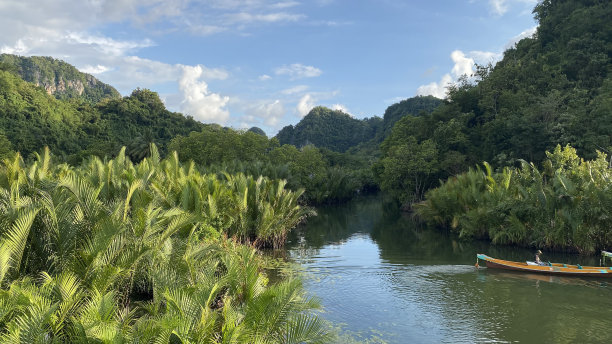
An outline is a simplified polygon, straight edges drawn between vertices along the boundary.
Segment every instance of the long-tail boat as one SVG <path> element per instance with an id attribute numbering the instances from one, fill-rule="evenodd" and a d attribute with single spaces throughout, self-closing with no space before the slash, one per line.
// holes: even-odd
<path id="1" fill-rule="evenodd" d="M 555 275 L 591 277 L 612 277 L 612 267 L 600 267 L 590 266 L 572 265 L 560 263 L 544 263 L 547 265 L 539 265 L 534 262 L 519 262 L 503 260 L 490 257 L 484 254 L 477 254 L 477 261 L 476 266 L 478 266 L 478 261 L 481 260 L 485 261 L 488 268 L 493 268 L 510 270 L 533 273 L 539 273 Z"/>

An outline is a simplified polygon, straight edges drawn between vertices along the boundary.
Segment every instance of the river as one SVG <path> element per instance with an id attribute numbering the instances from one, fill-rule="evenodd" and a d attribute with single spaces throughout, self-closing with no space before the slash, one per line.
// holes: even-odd
<path id="1" fill-rule="evenodd" d="M 477 253 L 484 253 L 497 258 L 512 260 L 533 260 L 533 249 L 502 247 L 479 241 L 471 242 L 462 241 L 446 232 L 417 225 L 408 214 L 403 214 L 377 197 L 360 198 L 346 205 L 317 209 L 318 214 L 292 234 L 287 248 L 290 259 L 300 264 L 304 270 L 305 286 L 309 294 L 316 296 L 323 306 L 322 317 L 330 321 L 341 332 L 337 342 L 399 343 L 612 343 L 612 280 L 588 279 L 531 275 L 475 267 Z M 599 258 L 546 252 L 542 259 L 587 265 L 599 265 Z"/>

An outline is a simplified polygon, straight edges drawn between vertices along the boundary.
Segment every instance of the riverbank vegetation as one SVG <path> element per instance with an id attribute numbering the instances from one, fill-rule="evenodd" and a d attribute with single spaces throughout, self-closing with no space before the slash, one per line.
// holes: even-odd
<path id="1" fill-rule="evenodd" d="M 456 228 L 466 237 L 490 238 L 494 242 L 575 250 L 589 252 L 609 244 L 603 225 L 592 219 L 608 216 L 603 212 L 587 216 L 581 213 L 569 220 L 559 216 L 566 211 L 566 203 L 536 201 L 540 194 L 561 196 L 554 174 L 545 167 L 554 158 L 545 154 L 568 144 L 591 165 L 600 160 L 599 151 L 611 153 L 612 93 L 611 62 L 612 2 L 579 0 L 539 1 L 532 12 L 539 24 L 533 36 L 523 38 L 505 51 L 501 60 L 494 65 L 476 67 L 473 75 L 466 75 L 450 86 L 445 101 L 431 97 L 414 97 L 389 106 L 382 117 L 358 119 L 340 111 L 315 106 L 298 124 L 281 129 L 276 137 L 268 138 L 261 129 L 237 130 L 214 124 L 203 124 L 188 116 L 168 111 L 156 92 L 138 88 L 122 99 L 112 89 L 60 62 L 47 58 L 24 58 L 3 54 L 0 66 L 0 158 L 14 157 L 17 151 L 30 164 L 37 160 L 36 153 L 47 145 L 56 155 L 56 160 L 78 166 L 93 159 L 128 158 L 136 163 L 153 159 L 152 143 L 156 144 L 156 154 L 183 166 L 198 166 L 198 180 L 191 182 L 195 191 L 218 183 L 225 194 L 208 204 L 208 195 L 181 189 L 181 197 L 193 198 L 197 205 L 214 204 L 208 210 L 196 208 L 189 211 L 213 211 L 222 206 L 227 215 L 216 220 L 216 232 L 262 247 L 278 247 L 284 240 L 285 232 L 267 229 L 280 210 L 272 199 L 262 198 L 270 205 L 251 213 L 240 213 L 248 207 L 239 202 L 245 186 L 249 195 L 269 195 L 290 190 L 292 202 L 320 205 L 344 202 L 360 194 L 381 190 L 407 209 L 425 200 L 418 210 L 425 220 Z M 518 186 L 533 193 L 533 202 L 517 202 L 516 194 L 500 190 L 488 195 L 481 178 L 502 178 L 496 174 L 514 170 L 514 177 L 528 173 L 530 165 L 532 172 L 542 170 L 542 188 L 512 180 Z M 467 219 L 478 216 L 471 201 L 452 199 L 474 191 L 474 199 L 496 197 L 490 204 L 504 204 L 500 215 L 488 215 L 479 222 Z M 52 87 L 85 82 L 100 86 L 86 95 L 73 91 L 51 95 L 36 83 Z M 576 218 L 595 227 L 595 234 L 577 225 Z M 469 192 L 451 183 L 471 185 Z M 449 192 L 448 210 L 444 205 L 444 192 Z M 591 197 L 576 193 L 572 197 L 585 200 Z M 58 68 L 54 85 L 51 77 L 53 68 Z M 540 221 L 527 216 L 545 216 Z M 574 192 L 588 192 L 592 187 L 585 188 Z M 532 210 L 520 209 L 530 203 Z M 485 160 L 484 177 L 480 166 Z M 226 218 L 241 219 L 230 223 Z M 260 202 L 247 197 L 246 202 Z"/>
<path id="2" fill-rule="evenodd" d="M 134 165 L 126 156 L 124 148 L 112 161 L 91 157 L 79 167 L 53 163 L 48 149 L 27 166 L 18 154 L 2 163 L 0 172 L 0 342 L 7 343 L 61 342 L 86 342 L 117 343 L 126 342 L 239 343 L 316 343 L 330 340 L 326 327 L 313 312 L 318 306 L 314 300 L 305 296 L 299 279 L 290 274 L 272 283 L 264 270 L 270 264 L 253 247 L 242 243 L 277 247 L 283 244 L 286 234 L 309 212 L 296 203 L 302 192 L 286 190 L 284 182 L 229 174 L 221 176 L 201 174 L 193 163 L 182 165 L 174 153 L 162 161 L 156 147 L 152 145 L 149 157 Z"/>
<path id="3" fill-rule="evenodd" d="M 541 1 L 535 6 L 533 13 L 539 24 L 533 36 L 524 38 L 504 52 L 503 58 L 494 65 L 477 66 L 474 75 L 466 75 L 448 90 L 448 96 L 444 104 L 421 116 L 405 116 L 398 121 L 381 147 L 382 157 L 375 167 L 375 173 L 382 190 L 393 195 L 405 205 L 421 201 L 426 190 L 439 185 L 439 180 L 445 180 L 487 160 L 495 170 L 518 165 L 522 159 L 538 166 L 547 158 L 544 152 L 554 150 L 556 146 L 570 144 L 586 159 L 596 159 L 598 150 L 609 153 L 612 149 L 611 127 L 612 119 L 612 76 L 612 46 L 610 42 L 612 35 L 612 3 L 608 1 L 560 0 L 556 1 Z"/>
<path id="4" fill-rule="evenodd" d="M 430 224 L 447 227 L 465 238 L 486 239 L 496 243 L 591 253 L 612 247 L 612 233 L 609 228 L 612 217 L 612 170 L 607 156 L 600 152 L 597 158 L 585 161 L 578 156 L 574 148 L 557 146 L 553 152 L 546 152 L 547 158 L 540 167 L 523 161 L 521 167 L 504 169 L 494 173 L 488 163 L 449 179 L 438 188 L 429 191 L 424 202 L 416 205 L 416 213 Z"/>

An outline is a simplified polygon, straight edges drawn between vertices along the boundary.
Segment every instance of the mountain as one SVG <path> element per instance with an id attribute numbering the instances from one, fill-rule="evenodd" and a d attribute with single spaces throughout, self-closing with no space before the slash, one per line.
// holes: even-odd
<path id="1" fill-rule="evenodd" d="M 82 99 L 92 103 L 96 103 L 103 99 L 109 98 L 114 99 L 122 97 L 117 90 L 111 86 L 104 83 L 89 74 L 80 72 L 73 66 L 63 61 L 48 57 L 35 56 L 29 57 L 25 57 L 7 54 L 0 54 L 0 69 L 3 69 L 15 72 L 24 80 L 44 88 L 47 93 L 59 99 L 69 99 L 73 98 Z"/>
<path id="2" fill-rule="evenodd" d="M 291 144 L 299 147 L 309 144 L 339 152 L 344 152 L 351 148 L 361 145 L 366 145 L 376 147 L 385 137 L 389 135 L 394 124 L 403 117 L 409 115 L 416 116 L 429 113 L 444 101 L 431 96 L 417 96 L 392 105 L 387 108 L 382 119 L 377 116 L 360 120 L 356 119 L 341 111 L 333 110 L 323 107 L 314 107 L 298 124 L 284 127 L 276 136 L 281 144 Z"/>
<path id="3" fill-rule="evenodd" d="M 265 131 L 258 127 L 255 127 L 255 126 L 248 129 L 248 132 L 252 132 L 259 135 L 263 136 L 267 138 L 267 133 L 266 135 Z"/>
<path id="4" fill-rule="evenodd" d="M 11 144 L 12 148 L 27 157 L 47 146 L 56 154 L 69 161 L 77 163 L 83 157 L 93 154 L 100 156 L 114 156 L 121 146 L 128 146 L 128 153 L 136 160 L 143 157 L 151 142 L 157 143 L 163 154 L 171 139 L 178 135 L 187 135 L 192 131 L 200 131 L 205 125 L 181 114 L 168 111 L 156 93 L 149 90 L 136 89 L 129 97 L 112 98 L 106 101 L 95 104 L 57 99 L 33 83 L 27 82 L 14 73 L 0 69 L 0 132 Z"/>
<path id="5" fill-rule="evenodd" d="M 275 136 L 281 144 L 289 144 L 301 147 L 309 144 L 313 144 L 320 148 L 327 148 L 334 151 L 343 152 L 349 148 L 374 137 L 378 127 L 382 122 L 381 118 L 376 118 L 361 120 L 356 119 L 341 111 L 333 110 L 325 107 L 319 106 L 312 109 L 296 126 L 290 125 L 285 127 Z"/>

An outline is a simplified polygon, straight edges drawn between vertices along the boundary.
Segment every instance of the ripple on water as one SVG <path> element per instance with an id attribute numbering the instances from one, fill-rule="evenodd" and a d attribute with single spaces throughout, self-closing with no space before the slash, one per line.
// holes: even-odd
<path id="1" fill-rule="evenodd" d="M 335 241 L 321 246 L 322 239 L 314 246 L 303 240 L 289 254 L 295 261 L 302 264 L 306 272 L 305 285 L 308 291 L 319 298 L 325 310 L 324 317 L 341 326 L 344 334 L 349 333 L 352 340 L 342 337 L 340 343 L 385 341 L 391 343 L 467 343 L 556 342 L 597 343 L 612 342 L 612 327 L 612 286 L 607 282 L 496 272 L 492 269 L 475 269 L 473 265 L 476 252 L 490 252 L 496 256 L 513 258 L 531 255 L 516 250 L 455 241 L 449 235 L 406 227 L 397 227 L 385 218 L 383 228 L 371 228 L 372 233 L 349 233 L 352 225 L 363 231 L 369 230 L 362 224 L 375 222 L 372 218 L 384 216 L 356 206 L 356 210 L 323 228 L 321 232 L 332 233 Z"/>

